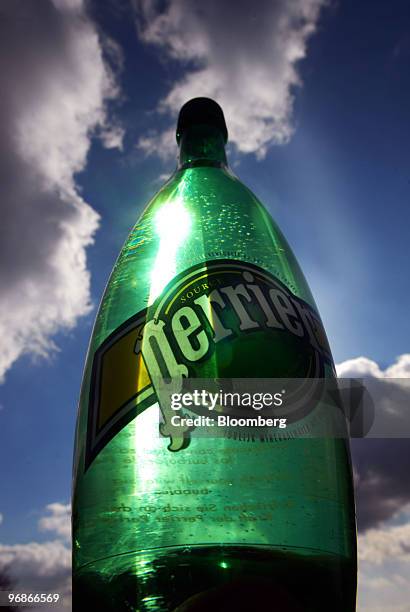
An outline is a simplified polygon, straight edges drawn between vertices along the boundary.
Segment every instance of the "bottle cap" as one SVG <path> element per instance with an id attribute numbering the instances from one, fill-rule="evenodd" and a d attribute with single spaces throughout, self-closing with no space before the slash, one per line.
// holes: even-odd
<path id="1" fill-rule="evenodd" d="M 190 126 L 197 124 L 205 124 L 220 128 L 224 137 L 225 144 L 228 138 L 228 134 L 224 116 L 222 109 L 216 101 L 206 97 L 198 97 L 190 100 L 183 105 L 179 114 L 176 133 L 176 138 L 178 145 L 183 132 Z"/>

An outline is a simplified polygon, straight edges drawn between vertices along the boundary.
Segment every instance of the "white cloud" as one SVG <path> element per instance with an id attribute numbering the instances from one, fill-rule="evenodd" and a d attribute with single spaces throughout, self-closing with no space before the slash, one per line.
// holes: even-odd
<path id="1" fill-rule="evenodd" d="M 337 376 L 342 377 L 351 378 L 357 377 L 372 376 L 376 378 L 382 378 L 383 374 L 377 363 L 363 356 L 348 360 L 336 365 Z"/>
<path id="2" fill-rule="evenodd" d="M 404 525 L 392 526 L 385 528 L 369 529 L 364 534 L 359 537 L 359 544 L 358 551 L 360 560 L 373 564 L 379 565 L 392 558 L 398 561 L 405 561 L 410 562 L 410 522 Z"/>
<path id="3" fill-rule="evenodd" d="M 4 514 L 0 513 L 0 524 L 2 524 L 3 520 L 3 515 Z"/>
<path id="4" fill-rule="evenodd" d="M 172 157 L 176 157 L 177 149 L 176 150 L 175 128 L 171 128 L 160 133 L 155 131 L 152 131 L 141 137 L 138 142 L 138 148 L 143 151 L 148 155 L 154 153 L 156 153 L 162 160 L 167 161 Z"/>
<path id="5" fill-rule="evenodd" d="M 45 543 L 32 542 L 25 544 L 4 545 L 0 543 L 0 564 L 12 568 L 12 572 L 23 582 L 28 579 L 31 581 L 36 577 L 54 577 L 62 572 L 65 576 L 67 571 L 71 565 L 71 554 L 69 549 L 59 540 L 44 542 Z"/>
<path id="6" fill-rule="evenodd" d="M 55 532 L 60 537 L 46 542 L 31 542 L 24 544 L 5 545 L 0 543 L 0 573 L 5 574 L 10 578 L 14 591 L 46 593 L 60 593 L 60 602 L 52 608 L 59 612 L 68 612 L 71 608 L 71 550 L 68 544 L 70 533 L 70 506 L 59 503 L 53 503 L 46 507 L 47 515 L 39 520 L 39 529 Z"/>
<path id="7" fill-rule="evenodd" d="M 403 354 L 397 358 L 396 363 L 389 367 L 385 370 L 384 375 L 387 378 L 410 378 L 410 354 Z"/>
<path id="8" fill-rule="evenodd" d="M 345 361 L 336 365 L 337 374 L 340 377 L 352 378 L 371 377 L 383 379 L 392 378 L 410 378 L 410 353 L 398 356 L 395 363 L 382 371 L 377 363 L 363 356 Z"/>
<path id="9" fill-rule="evenodd" d="M 115 148 L 121 150 L 123 149 L 123 139 L 125 134 L 125 130 L 119 126 L 116 125 L 112 126 L 107 126 L 102 129 L 100 133 L 100 137 L 105 147 L 109 149 Z"/>
<path id="10" fill-rule="evenodd" d="M 380 572 L 370 576 L 364 573 L 359 575 L 358 603 L 357 612 L 409 612 L 410 608 L 408 604 L 410 597 L 410 591 L 408 579 L 401 575 L 392 572 L 383 567 Z M 403 567 L 404 574 L 406 574 L 406 567 Z"/>
<path id="11" fill-rule="evenodd" d="M 71 534 L 71 505 L 69 504 L 65 505 L 60 503 L 53 503 L 46 506 L 46 509 L 49 513 L 49 515 L 41 518 L 39 522 L 39 529 L 43 531 L 53 531 L 66 540 L 70 540 Z"/>
<path id="12" fill-rule="evenodd" d="M 275 0 L 261 0 L 257 3 L 240 0 L 234 5 L 214 0 L 203 3 L 199 0 L 174 0 L 161 11 L 156 0 L 133 0 L 139 37 L 144 43 L 158 46 L 167 57 L 179 61 L 186 71 L 184 76 L 174 84 L 159 105 L 158 110 L 175 116 L 183 104 L 192 97 L 205 96 L 217 99 L 226 114 L 230 141 L 243 153 L 255 153 L 259 159 L 263 158 L 270 146 L 287 142 L 292 134 L 293 88 L 302 84 L 297 68 L 297 62 L 306 56 L 308 39 L 315 32 L 322 7 L 327 4 L 327 0 Z M 164 158 L 175 151 L 175 134 L 167 130 L 140 139 L 139 146 L 147 153 L 155 153 Z"/>
<path id="13" fill-rule="evenodd" d="M 359 570 L 358 612 L 410 612 L 410 585 L 408 581 L 410 557 L 410 506 L 408 506 L 392 520 L 383 523 L 376 529 L 370 529 L 366 533 L 359 535 L 358 542 Z M 394 524 L 398 522 L 403 524 Z"/>
<path id="14" fill-rule="evenodd" d="M 0 26 L 0 51 L 4 68 L 0 77 L 0 88 L 2 92 L 2 110 L 0 114 L 0 171 L 2 175 L 2 202 L 1 255 L 2 295 L 0 303 L 0 335 L 3 341 L 0 356 L 0 380 L 15 361 L 23 354 L 46 356 L 55 348 L 52 337 L 58 330 L 72 328 L 80 317 L 90 312 L 90 278 L 86 260 L 86 247 L 91 244 L 99 222 L 98 214 L 84 201 L 75 184 L 75 174 L 84 168 L 93 133 L 99 132 L 106 146 L 120 146 L 122 129 L 109 123 L 106 103 L 118 95 L 113 75 L 105 61 L 102 45 L 95 28 L 85 14 L 82 0 L 48 0 L 41 3 L 7 0 L 2 3 Z"/>
<path id="15" fill-rule="evenodd" d="M 56 540 L 43 543 L 33 542 L 26 544 L 4 545 L 0 544 L 0 572 L 5 572 L 11 579 L 12 588 L 13 592 L 38 593 L 58 593 L 60 597 L 59 603 L 52 608 L 57 612 L 68 612 L 71 608 L 71 552 L 60 540 Z M 37 610 L 43 610 L 43 606 Z"/>

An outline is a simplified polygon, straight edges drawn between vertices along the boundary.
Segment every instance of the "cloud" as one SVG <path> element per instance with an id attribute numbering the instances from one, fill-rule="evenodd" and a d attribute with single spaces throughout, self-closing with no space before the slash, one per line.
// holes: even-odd
<path id="1" fill-rule="evenodd" d="M 56 611 L 67 612 L 71 609 L 71 550 L 68 544 L 70 536 L 70 506 L 59 503 L 53 503 L 46 506 L 46 516 L 40 518 L 38 525 L 40 531 L 50 531 L 61 537 L 45 542 L 31 542 L 24 544 L 5 545 L 0 543 L 0 575 L 9 575 L 14 591 L 41 593 L 60 593 L 60 600 L 57 606 L 53 607 Z"/>
<path id="2" fill-rule="evenodd" d="M 379 529 L 371 529 L 361 536 L 359 542 L 359 559 L 373 564 L 379 565 L 393 558 L 397 561 L 403 561 L 410 562 L 410 522 L 403 525 L 398 525 L 386 527 Z"/>
<path id="3" fill-rule="evenodd" d="M 336 365 L 337 373 L 339 377 L 354 377 L 358 378 L 371 377 L 383 379 L 400 378 L 410 378 L 410 354 L 404 354 L 397 357 L 395 363 L 384 370 L 381 370 L 378 364 L 374 361 L 362 356 L 354 359 L 347 360 L 340 364 Z"/>
<path id="4" fill-rule="evenodd" d="M 39 524 L 39 529 L 43 531 L 53 531 L 67 541 L 71 539 L 71 505 L 69 504 L 65 505 L 60 503 L 53 503 L 46 506 L 46 509 L 50 514 L 40 519 Z"/>
<path id="5" fill-rule="evenodd" d="M 99 222 L 98 214 L 83 199 L 75 183 L 75 174 L 84 168 L 92 136 L 99 133 L 106 146 L 120 146 L 122 129 L 109 121 L 107 103 L 119 96 L 113 73 L 105 59 L 104 45 L 94 26 L 85 14 L 82 0 L 46 0 L 40 2 L 6 0 L 2 3 L 0 25 L 0 51 L 3 69 L 1 73 L 2 109 L 0 113 L 0 174 L 2 178 L 2 216 L 0 250 L 0 274 L 2 278 L 2 294 L 0 302 L 0 335 L 3 341 L 0 356 L 0 380 L 15 361 L 23 354 L 46 357 L 56 348 L 51 337 L 58 331 L 72 328 L 80 317 L 90 312 L 90 277 L 86 260 L 86 247 L 91 244 Z"/>
<path id="6" fill-rule="evenodd" d="M 380 573 L 374 575 L 368 576 L 364 573 L 359 576 L 358 603 L 357 608 L 358 612 L 409 612 L 410 591 L 408 577 L 408 567 L 400 568 L 404 575 L 388 571 L 385 567 L 380 567 Z"/>
<path id="7" fill-rule="evenodd" d="M 14 592 L 37 593 L 58 593 L 60 597 L 59 604 L 52 607 L 58 612 L 63 612 L 71 610 L 71 552 L 60 540 L 55 540 L 43 543 L 33 542 L 26 544 L 4 545 L 0 543 L 0 574 L 4 573 L 11 578 Z"/>
<path id="8" fill-rule="evenodd" d="M 31 542 L 27 544 L 20 544 L 8 545 L 0 544 L 0 563 L 12 568 L 13 573 L 17 576 L 20 582 L 24 583 L 28 580 L 32 582 L 34 578 L 59 579 L 63 574 L 65 578 L 67 574 L 67 569 L 71 567 L 71 554 L 68 548 L 59 540 L 41 543 L 35 542 Z"/>
<path id="9" fill-rule="evenodd" d="M 408 506 L 391 521 L 383 523 L 376 529 L 371 529 L 360 535 L 358 541 L 359 573 L 358 608 L 359 612 L 381 612 L 385 610 L 393 612 L 409 612 L 410 588 L 408 578 L 410 559 L 410 506 Z"/>
<path id="10" fill-rule="evenodd" d="M 140 137 L 137 147 L 147 155 L 156 154 L 164 161 L 168 161 L 171 157 L 176 157 L 176 151 L 175 127 L 166 130 L 161 133 L 155 131 L 151 131 L 144 136 Z"/>
<path id="11" fill-rule="evenodd" d="M 410 465 L 410 439 L 398 437 L 386 439 L 380 438 L 351 439 L 351 446 L 354 469 L 358 524 L 359 530 L 364 531 L 377 526 L 395 515 L 410 502 L 410 489 L 408 485 L 408 465 Z M 370 381 L 369 389 L 375 389 L 377 384 L 378 409 L 387 411 L 389 407 L 384 400 L 390 397 L 390 404 L 399 406 L 404 405 L 403 399 L 408 398 L 408 389 L 401 390 L 399 381 L 409 377 L 410 354 L 403 354 L 396 359 L 395 363 L 383 370 L 377 363 L 365 357 L 348 360 L 335 367 L 340 377 L 364 378 Z"/>
<path id="12" fill-rule="evenodd" d="M 3 520 L 3 515 L 4 514 L 0 513 L 0 524 L 2 524 Z"/>
<path id="13" fill-rule="evenodd" d="M 262 160 L 270 146 L 287 142 L 293 133 L 292 114 L 294 87 L 302 85 L 296 63 L 306 56 L 308 39 L 316 31 L 321 8 L 327 4 L 327 0 L 275 0 L 261 0 L 257 3 L 239 0 L 235 4 L 213 0 L 204 3 L 199 0 L 175 0 L 162 6 L 154 0 L 133 0 L 139 37 L 143 42 L 158 47 L 165 58 L 178 61 L 185 71 L 184 76 L 175 83 L 161 101 L 157 110 L 161 113 L 168 113 L 175 117 L 183 103 L 195 96 L 206 96 L 216 99 L 221 105 L 226 115 L 230 140 L 241 153 L 253 153 Z M 139 141 L 138 146 L 147 153 L 154 153 L 166 158 L 175 153 L 175 135 L 174 129 L 148 134 Z"/>

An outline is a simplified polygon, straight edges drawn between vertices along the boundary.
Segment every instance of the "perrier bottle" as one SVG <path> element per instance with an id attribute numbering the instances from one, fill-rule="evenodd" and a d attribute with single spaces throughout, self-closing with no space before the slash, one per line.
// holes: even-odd
<path id="1" fill-rule="evenodd" d="M 186 379 L 324 379 L 334 377 L 334 365 L 316 306 L 301 270 L 285 238 L 258 199 L 228 168 L 225 151 L 227 131 L 221 107 L 209 98 L 195 98 L 182 107 L 175 136 L 179 145 L 179 163 L 174 173 L 146 207 L 127 240 L 114 267 L 95 322 L 83 378 L 76 433 L 73 482 L 73 609 L 152 612 L 280 610 L 350 612 L 356 608 L 356 535 L 349 446 L 344 437 L 229 435 L 195 436 L 195 427 L 173 428 L 168 390 L 178 394 Z M 309 428 L 311 414 L 301 411 L 300 418 Z M 195 406 L 182 414 L 195 414 Z"/>

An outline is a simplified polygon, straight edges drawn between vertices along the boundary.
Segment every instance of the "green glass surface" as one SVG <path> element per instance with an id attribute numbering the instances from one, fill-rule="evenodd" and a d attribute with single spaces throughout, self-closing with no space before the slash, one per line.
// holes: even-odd
<path id="1" fill-rule="evenodd" d="M 280 230 L 254 194 L 242 184 L 227 166 L 222 135 L 217 128 L 198 124 L 185 131 L 181 139 L 179 164 L 174 174 L 149 203 L 130 234 L 113 269 L 96 318 L 85 367 L 77 420 L 73 480 L 73 609 L 91 608 L 113 610 L 168 611 L 249 609 L 250 594 L 271 602 L 271 609 L 292 610 L 321 611 L 331 607 L 344 612 L 355 610 L 356 578 L 356 533 L 349 448 L 346 440 L 329 438 L 295 439 L 267 443 L 259 440 L 251 443 L 227 438 L 193 438 L 188 447 L 177 452 L 168 451 L 168 439 L 158 435 L 158 405 L 148 397 L 143 409 L 102 448 L 85 470 L 88 415 L 96 351 L 123 323 L 142 311 L 148 321 L 165 288 L 180 274 L 197 265 L 218 260 L 236 260 L 252 264 L 271 274 L 316 311 L 315 303 L 297 261 Z M 261 334 L 261 343 L 237 340 L 238 352 L 228 376 L 257 377 L 262 372 L 257 348 L 267 341 Z M 263 377 L 285 376 L 279 365 L 285 360 L 287 340 L 285 335 L 282 344 L 272 346 L 272 359 L 264 361 Z M 222 361 L 232 359 L 225 349 L 210 355 L 205 372 L 209 376 L 221 375 Z M 296 351 L 289 336 L 289 364 Z M 119 384 L 121 372 L 108 381 L 114 387 Z M 333 376 L 332 363 L 327 364 L 324 376 Z"/>

